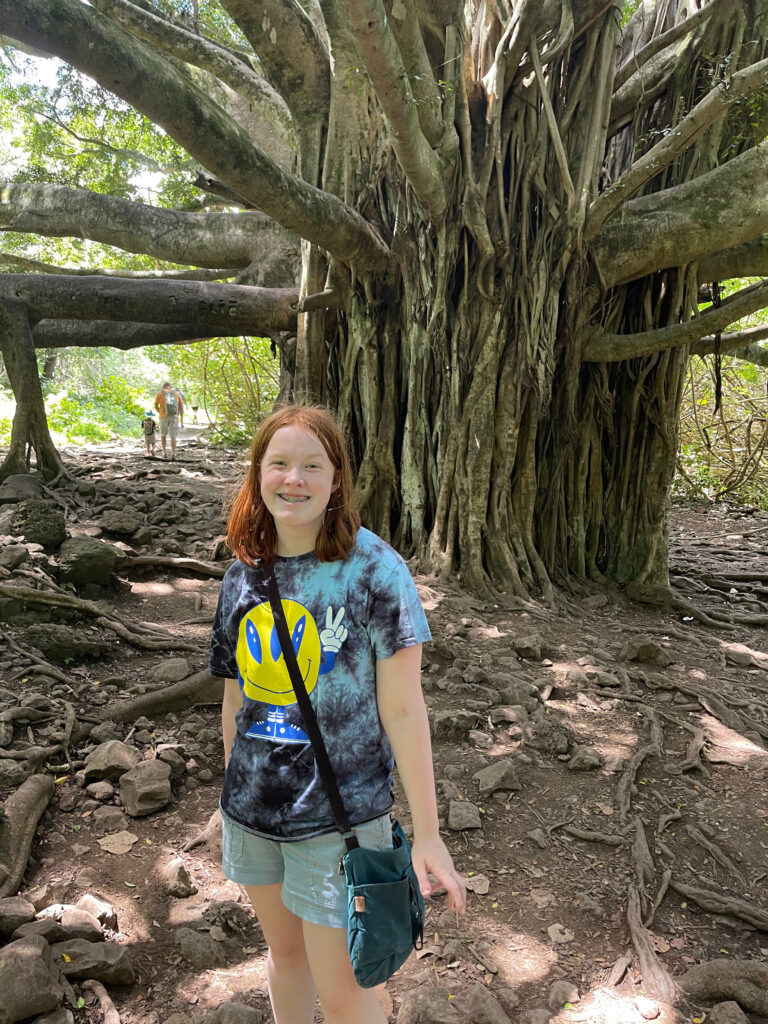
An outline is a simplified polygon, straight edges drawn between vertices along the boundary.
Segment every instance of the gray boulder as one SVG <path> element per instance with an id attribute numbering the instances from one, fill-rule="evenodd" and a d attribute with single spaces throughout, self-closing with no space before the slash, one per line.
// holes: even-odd
<path id="1" fill-rule="evenodd" d="M 519 791 L 522 787 L 516 774 L 513 762 L 508 759 L 500 759 L 475 773 L 472 777 L 478 783 L 480 795 L 489 795 L 500 790 L 508 790 Z"/>
<path id="2" fill-rule="evenodd" d="M 0 566 L 12 571 L 20 565 L 29 560 L 29 553 L 26 547 L 20 544 L 9 544 L 0 551 Z"/>
<path id="3" fill-rule="evenodd" d="M 205 1017 L 205 1024 L 261 1024 L 264 1019 L 261 1013 L 258 1009 L 236 1002 L 229 1002 L 221 1004 Z"/>
<path id="4" fill-rule="evenodd" d="M 748 1024 L 748 1018 L 737 1002 L 731 1000 L 719 1003 L 712 1007 L 709 1018 L 710 1024 Z"/>
<path id="5" fill-rule="evenodd" d="M 142 761 L 120 778 L 120 796 L 127 813 L 133 817 L 145 816 L 165 807 L 171 799 L 171 767 L 162 760 Z"/>
<path id="6" fill-rule="evenodd" d="M 125 559 L 125 554 L 117 547 L 96 538 L 81 536 L 75 536 L 65 540 L 60 549 L 60 580 L 77 585 L 89 584 L 106 585 L 111 582 L 115 568 Z"/>
<path id="7" fill-rule="evenodd" d="M 464 710 L 437 712 L 434 721 L 434 738 L 453 737 L 465 736 L 478 722 L 478 714 Z"/>
<path id="8" fill-rule="evenodd" d="M 31 903 L 22 897 L 17 896 L 0 899 L 0 936 L 8 937 L 20 926 L 34 920 L 35 914 L 35 908 Z"/>
<path id="9" fill-rule="evenodd" d="M 106 510 L 102 516 L 100 522 L 101 527 L 107 532 L 130 536 L 134 534 L 144 525 L 142 516 L 128 510 L 115 510 Z"/>
<path id="10" fill-rule="evenodd" d="M 68 907 L 61 916 L 60 925 L 64 928 L 71 939 L 83 939 L 89 942 L 99 942 L 104 940 L 103 930 L 99 921 L 88 911 L 80 907 Z"/>
<path id="11" fill-rule="evenodd" d="M 408 991 L 403 995 L 397 1018 L 397 1024 L 462 1024 L 463 1019 L 453 1005 L 454 1000 L 450 999 L 451 994 L 447 989 L 437 986 L 433 987 L 422 987 Z"/>
<path id="12" fill-rule="evenodd" d="M 33 935 L 14 941 L 0 951 L 0 1024 L 14 1024 L 18 1021 L 53 1010 L 60 1005 L 64 997 L 64 990 L 59 982 L 57 973 L 51 969 L 50 947 L 42 937 Z"/>
<path id="13" fill-rule="evenodd" d="M 449 806 L 448 827 L 455 831 L 459 831 L 471 829 L 482 828 L 482 823 L 478 807 L 468 801 L 452 800 Z"/>
<path id="14" fill-rule="evenodd" d="M 33 646 L 42 651 L 49 660 L 62 665 L 69 660 L 77 661 L 87 658 L 96 658 L 104 656 L 112 651 L 114 645 L 103 640 L 96 634 L 69 626 L 53 623 L 35 623 L 27 628 L 25 639 Z"/>
<path id="15" fill-rule="evenodd" d="M 148 675 L 151 680 L 173 683 L 181 680 L 187 677 L 190 673 L 190 667 L 186 658 L 176 658 L 164 659 L 151 668 Z"/>
<path id="16" fill-rule="evenodd" d="M 182 956 L 186 959 L 195 967 L 201 970 L 224 965 L 224 958 L 220 943 L 215 942 L 208 933 L 201 932 L 189 927 L 179 927 L 174 934 L 174 940 Z"/>
<path id="17" fill-rule="evenodd" d="M 43 498 L 43 479 L 38 473 L 33 474 L 15 474 L 8 477 L 0 487 L 0 505 L 11 504 L 16 504 L 26 499 Z"/>
<path id="18" fill-rule="evenodd" d="M 162 875 L 168 894 L 177 898 L 186 898 L 197 893 L 198 888 L 191 880 L 182 857 L 175 857 L 162 869 Z"/>
<path id="19" fill-rule="evenodd" d="M 51 953 L 55 962 L 66 977 L 71 980 L 95 979 L 105 984 L 127 985 L 133 983 L 135 975 L 131 954 L 127 948 L 113 943 L 91 942 L 81 939 L 74 939 L 51 946 Z"/>
<path id="20" fill-rule="evenodd" d="M 603 763 L 603 758 L 601 754 L 593 748 L 581 745 L 574 748 L 570 759 L 567 766 L 571 771 L 585 771 L 594 770 L 601 767 Z"/>
<path id="21" fill-rule="evenodd" d="M 20 502 L 11 519 L 11 529 L 13 534 L 22 536 L 27 542 L 37 543 L 48 549 L 55 549 L 66 539 L 66 528 L 65 519 L 61 511 L 47 502 L 37 499 L 31 499 Z"/>
<path id="22" fill-rule="evenodd" d="M 101 744 L 87 756 L 85 764 L 84 775 L 86 784 L 101 779 L 116 781 L 124 774 L 138 764 L 141 759 L 141 754 L 136 748 L 117 740 L 109 740 Z"/>
<path id="23" fill-rule="evenodd" d="M 620 658 L 625 661 L 634 661 L 659 665 L 664 667 L 672 663 L 672 658 L 660 644 L 647 635 L 637 634 L 629 639 L 623 646 L 620 653 Z"/>
<path id="24" fill-rule="evenodd" d="M 462 1021 L 469 1022 L 473 1024 L 511 1024 L 510 1019 L 498 1001 L 482 983 L 478 982 L 458 994 L 453 1001 Z"/>

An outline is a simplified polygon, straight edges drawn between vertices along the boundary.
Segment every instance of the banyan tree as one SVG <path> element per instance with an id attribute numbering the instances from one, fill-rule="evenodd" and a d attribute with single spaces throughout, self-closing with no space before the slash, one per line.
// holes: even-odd
<path id="1" fill-rule="evenodd" d="M 471 589 L 524 596 L 570 582 L 613 580 L 647 594 L 667 587 L 666 508 L 674 469 L 682 381 L 693 354 L 749 353 L 761 332 L 738 327 L 740 319 L 768 305 L 768 280 L 721 297 L 721 282 L 768 275 L 768 0 L 642 0 L 639 4 L 584 0 L 0 0 L 0 29 L 7 43 L 55 57 L 86 75 L 165 131 L 194 160 L 203 212 L 163 208 L 52 182 L 13 180 L 0 184 L 0 227 L 51 236 L 81 236 L 178 264 L 180 271 L 151 278 L 42 273 L 6 262 L 0 284 L 3 353 L 21 402 L 5 473 L 18 468 L 25 443 L 32 442 L 43 472 L 61 468 L 46 431 L 39 388 L 31 381 L 35 347 L 105 344 L 121 347 L 239 334 L 271 336 L 280 349 L 287 392 L 331 405 L 348 433 L 359 468 L 358 492 L 363 521 L 428 570 L 457 573 Z"/>

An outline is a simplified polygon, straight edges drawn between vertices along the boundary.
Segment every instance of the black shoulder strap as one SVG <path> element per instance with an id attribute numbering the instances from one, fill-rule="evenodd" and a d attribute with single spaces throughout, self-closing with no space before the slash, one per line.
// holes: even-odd
<path id="1" fill-rule="evenodd" d="M 352 829 L 318 723 L 299 668 L 284 613 L 275 574 L 272 566 L 264 568 L 275 626 L 285 662 L 313 750 L 319 773 L 324 784 L 338 830 L 343 837 L 348 850 L 356 849 L 360 844 Z"/>

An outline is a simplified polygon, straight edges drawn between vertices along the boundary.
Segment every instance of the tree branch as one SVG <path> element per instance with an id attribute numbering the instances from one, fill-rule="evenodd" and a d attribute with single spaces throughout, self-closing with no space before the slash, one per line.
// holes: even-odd
<path id="1" fill-rule="evenodd" d="M 125 351 L 145 346 L 176 344 L 182 344 L 217 337 L 238 337 L 244 333 L 242 329 L 226 323 L 210 327 L 182 323 L 163 325 L 140 322 L 114 322 L 98 320 L 43 319 L 32 330 L 34 347 L 38 349 L 80 347 L 111 347 Z M 270 336 L 271 332 L 263 331 L 264 335 Z"/>
<path id="2" fill-rule="evenodd" d="M 234 277 L 238 272 L 238 268 L 203 270 L 138 270 L 103 268 L 75 268 L 58 266 L 27 258 L 20 255 L 0 253 L 0 264 L 24 271 L 37 273 L 62 274 L 77 276 L 94 276 L 117 277 L 138 280 L 183 280 L 216 281 Z"/>
<path id="3" fill-rule="evenodd" d="M 274 126 L 284 140 L 295 146 L 291 115 L 284 100 L 246 61 L 214 41 L 199 35 L 124 0 L 90 0 L 93 7 L 139 38 L 152 43 L 160 49 L 180 60 L 208 71 L 245 98 L 264 119 Z"/>
<path id="4" fill-rule="evenodd" d="M 288 173 L 254 145 L 246 131 L 237 124 L 169 60 L 78 0 L 0 0 L 0 23 L 9 37 L 42 47 L 76 67 L 150 118 L 234 191 L 287 228 L 335 255 L 339 260 L 363 270 L 385 265 L 390 257 L 389 250 L 370 224 L 350 206 Z"/>
<path id="5" fill-rule="evenodd" d="M 608 334 L 598 330 L 588 341 L 582 353 L 582 360 L 586 362 L 616 362 L 649 355 L 664 349 L 675 348 L 695 342 L 710 334 L 715 334 L 741 318 L 768 306 L 768 279 L 726 298 L 720 307 L 710 306 L 708 310 L 688 321 L 654 330 L 626 335 Z"/>
<path id="6" fill-rule="evenodd" d="M 617 90 L 651 58 L 695 29 L 704 21 L 709 19 L 719 6 L 727 2 L 727 0 L 710 0 L 706 5 L 686 19 L 650 41 L 639 50 L 628 57 L 617 71 L 614 81 L 614 90 Z"/>
<path id="7" fill-rule="evenodd" d="M 249 0 L 221 0 L 221 5 L 231 16 L 253 47 L 266 73 L 285 101 L 296 121 L 297 128 L 303 123 L 327 118 L 330 90 L 330 56 L 315 26 L 298 3 L 287 0 L 261 0 L 257 5 Z"/>
<path id="8" fill-rule="evenodd" d="M 768 338 L 768 326 L 763 325 L 720 336 L 719 352 L 722 354 L 758 365 L 768 366 L 768 348 L 761 347 L 757 342 Z M 717 345 L 715 336 L 706 336 L 691 346 L 691 355 L 697 355 L 701 357 L 715 353 Z"/>
<path id="9" fill-rule="evenodd" d="M 84 237 L 131 252 L 143 253 L 176 263 L 216 268 L 226 265 L 238 268 L 248 266 L 265 249 L 264 234 L 275 230 L 273 222 L 256 212 L 226 213 L 191 213 L 175 210 L 166 210 L 108 195 L 51 184 L 0 184 L 0 229 L 58 237 Z"/>
<path id="10" fill-rule="evenodd" d="M 439 221 L 445 211 L 446 199 L 442 177 L 442 161 L 429 144 L 420 126 L 416 105 L 401 54 L 388 23 L 388 16 L 381 0 L 348 0 L 352 29 L 380 104 L 390 126 L 392 145 L 399 162 L 415 193 L 434 221 Z"/>
<path id="11" fill-rule="evenodd" d="M 296 313 L 293 306 L 298 300 L 297 289 L 266 289 L 240 285 L 188 282 L 142 281 L 97 277 L 79 277 L 74 279 L 56 275 L 0 275 L 0 297 L 19 299 L 27 305 L 34 322 L 44 319 L 67 319 L 129 321 L 150 321 L 159 324 L 193 324 L 217 329 L 225 324 L 243 334 L 268 334 L 275 331 L 296 329 Z"/>
<path id="12" fill-rule="evenodd" d="M 590 241 L 610 217 L 641 188 L 681 155 L 714 123 L 725 115 L 733 105 L 744 97 L 765 88 L 768 77 L 768 58 L 732 75 L 727 82 L 721 81 L 660 141 L 631 166 L 626 173 L 591 204 L 585 240 Z"/>
<path id="13" fill-rule="evenodd" d="M 768 277 L 768 233 L 740 245 L 721 250 L 703 258 L 698 265 L 698 283 L 727 280 L 732 278 L 751 277 Z"/>
<path id="14" fill-rule="evenodd" d="M 667 267 L 693 262 L 720 250 L 754 239 L 768 231 L 768 141 L 714 169 L 683 184 L 628 202 L 624 205 L 621 218 L 605 225 L 594 241 L 594 252 L 604 281 L 608 286 L 619 285 Z"/>

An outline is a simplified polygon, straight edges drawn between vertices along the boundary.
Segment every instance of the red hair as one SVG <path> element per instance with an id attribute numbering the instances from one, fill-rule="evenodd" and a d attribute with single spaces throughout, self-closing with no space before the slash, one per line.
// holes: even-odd
<path id="1" fill-rule="evenodd" d="M 283 427 L 295 426 L 312 433 L 318 437 L 338 474 L 338 486 L 331 496 L 332 506 L 327 511 L 315 544 L 315 553 L 320 561 L 333 561 L 346 558 L 354 543 L 360 520 L 354 501 L 354 486 L 350 461 L 344 436 L 327 408 L 314 406 L 286 405 L 272 412 L 261 424 L 252 442 L 249 470 L 233 501 L 228 521 L 227 544 L 240 561 L 252 566 L 260 562 L 272 564 L 277 554 L 277 535 L 273 518 L 263 502 L 260 487 L 260 466 L 266 451 L 275 433 Z"/>

